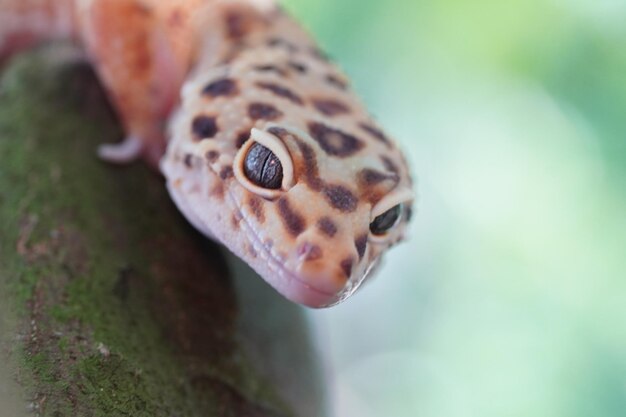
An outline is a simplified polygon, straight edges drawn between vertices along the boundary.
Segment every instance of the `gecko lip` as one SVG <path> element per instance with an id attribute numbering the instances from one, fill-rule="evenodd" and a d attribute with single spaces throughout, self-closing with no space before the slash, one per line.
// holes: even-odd
<path id="1" fill-rule="evenodd" d="M 322 308 L 331 306 L 336 304 L 345 298 L 344 294 L 349 291 L 350 285 L 348 284 L 336 292 L 329 292 L 313 286 L 305 281 L 296 273 L 289 269 L 284 267 L 281 260 L 263 243 L 261 238 L 253 229 L 245 215 L 237 208 L 240 211 L 242 220 L 241 222 L 250 243 L 266 262 L 268 271 L 281 279 L 265 280 L 275 289 L 290 300 L 306 305 L 313 308 Z M 236 208 L 235 200 L 231 192 L 228 192 L 229 198 Z"/>

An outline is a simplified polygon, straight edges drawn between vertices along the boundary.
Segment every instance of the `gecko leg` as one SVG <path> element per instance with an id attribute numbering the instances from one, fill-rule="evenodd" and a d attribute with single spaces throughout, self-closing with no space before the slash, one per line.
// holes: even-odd
<path id="1" fill-rule="evenodd" d="M 192 33 L 179 21 L 185 18 L 183 6 L 177 8 L 169 2 L 129 0 L 89 0 L 80 11 L 81 33 L 89 54 L 124 126 L 127 138 L 119 144 L 104 144 L 99 150 L 100 157 L 111 162 L 123 163 L 142 157 L 155 166 L 164 152 L 165 144 L 165 122 L 178 100 L 179 92 L 189 67 L 193 41 Z"/>

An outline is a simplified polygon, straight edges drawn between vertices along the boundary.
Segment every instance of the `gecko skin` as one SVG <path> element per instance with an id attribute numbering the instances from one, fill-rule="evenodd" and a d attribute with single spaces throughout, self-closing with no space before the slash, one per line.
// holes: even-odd
<path id="1" fill-rule="evenodd" d="M 307 33 L 272 1 L 201 0 L 167 1 L 153 0 L 0 0 L 0 59 L 44 40 L 68 37 L 83 47 L 107 90 L 128 135 L 120 145 L 103 145 L 98 152 L 106 161 L 125 162 L 141 157 L 161 168 L 174 201 L 189 221 L 204 234 L 219 241 L 256 270 L 265 280 L 288 299 L 313 307 L 327 307 L 348 298 L 367 279 L 386 251 L 404 238 L 413 200 L 412 182 L 405 159 L 396 144 L 378 127 L 349 86 L 344 74 L 321 53 Z"/>

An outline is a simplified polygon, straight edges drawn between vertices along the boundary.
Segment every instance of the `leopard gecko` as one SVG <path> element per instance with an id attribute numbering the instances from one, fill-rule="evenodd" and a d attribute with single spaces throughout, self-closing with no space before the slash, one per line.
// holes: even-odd
<path id="1" fill-rule="evenodd" d="M 160 169 L 166 179 L 167 187 L 178 208 L 197 229 L 226 246 L 255 270 L 261 277 L 288 299 L 312 307 L 327 307 L 345 300 L 367 279 L 386 251 L 404 238 L 411 216 L 414 197 L 412 181 L 406 161 L 397 145 L 381 130 L 350 87 L 345 75 L 320 51 L 307 32 L 272 0 L 0 0 L 0 60 L 42 41 L 66 37 L 81 46 L 102 81 L 128 136 L 122 143 L 102 145 L 97 151 L 102 159 L 120 163 L 142 158 Z"/>

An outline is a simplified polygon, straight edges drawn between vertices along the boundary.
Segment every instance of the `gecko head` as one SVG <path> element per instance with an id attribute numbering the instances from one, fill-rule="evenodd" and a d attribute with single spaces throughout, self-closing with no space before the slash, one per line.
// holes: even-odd
<path id="1" fill-rule="evenodd" d="M 407 164 L 400 150 L 375 124 L 368 112 L 350 89 L 346 77 L 317 48 L 308 36 L 285 15 L 278 13 L 267 35 L 254 36 L 229 51 L 222 66 L 212 67 L 213 58 L 200 61 L 183 88 L 180 110 L 173 119 L 167 153 L 162 163 L 173 197 L 187 218 L 199 229 L 216 238 L 249 265 L 267 282 L 288 299 L 313 307 L 326 307 L 345 300 L 366 281 L 387 250 L 404 238 L 413 200 L 412 184 Z"/>
<path id="2" fill-rule="evenodd" d="M 241 218 L 239 225 L 239 254 L 271 285 L 288 299 L 313 307 L 324 307 L 339 303 L 355 292 L 371 273 L 387 249 L 403 239 L 406 226 L 411 217 L 412 189 L 404 158 L 396 148 L 374 147 L 375 153 L 368 152 L 366 143 L 324 125 L 310 126 L 312 134 L 287 126 L 274 124 L 262 129 L 252 129 L 250 139 L 238 150 L 233 163 L 234 176 L 227 191 Z"/>

